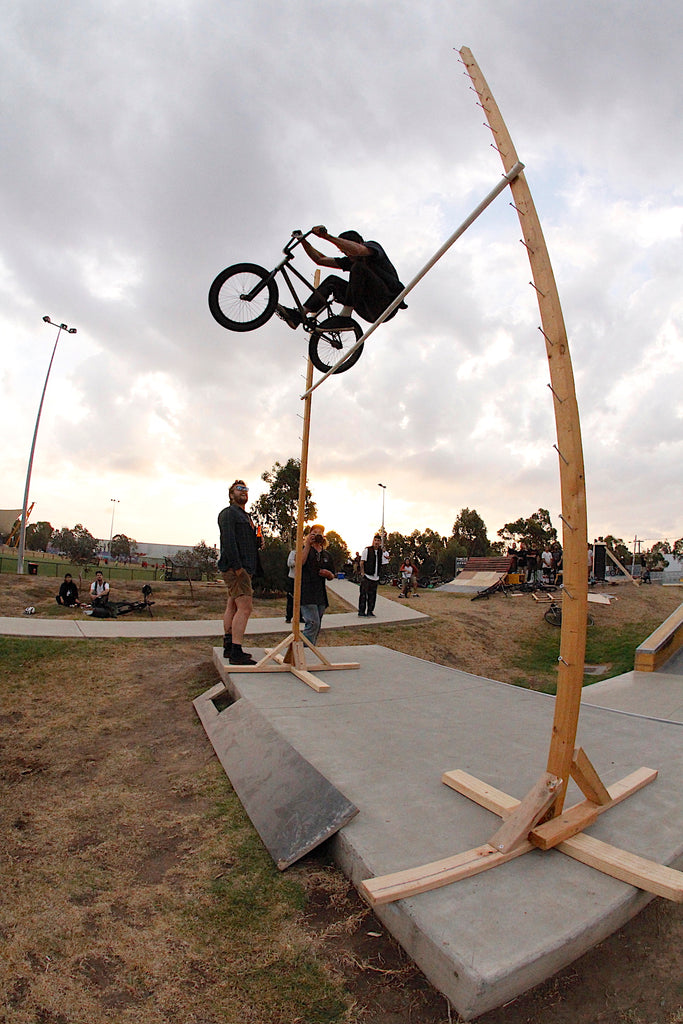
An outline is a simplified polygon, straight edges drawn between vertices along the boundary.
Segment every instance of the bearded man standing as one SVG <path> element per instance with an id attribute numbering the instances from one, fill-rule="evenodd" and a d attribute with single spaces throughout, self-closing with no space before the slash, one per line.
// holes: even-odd
<path id="1" fill-rule="evenodd" d="M 228 599 L 223 619 L 224 627 L 223 656 L 233 665 L 256 665 L 255 659 L 242 649 L 245 630 L 253 608 L 253 595 L 252 578 L 259 567 L 259 551 L 262 542 L 258 536 L 256 527 L 245 509 L 248 499 L 248 488 L 243 480 L 236 480 L 229 489 L 230 504 L 219 513 L 218 520 L 220 535 L 220 552 L 218 566 L 228 589 Z"/>

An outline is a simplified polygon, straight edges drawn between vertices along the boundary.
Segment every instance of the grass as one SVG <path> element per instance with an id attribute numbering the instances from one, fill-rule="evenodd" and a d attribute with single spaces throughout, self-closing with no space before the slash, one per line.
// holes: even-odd
<path id="1" fill-rule="evenodd" d="M 585 660 L 586 665 L 606 665 L 605 671 L 599 675 L 592 675 L 583 684 L 588 685 L 599 680 L 632 671 L 634 666 L 635 651 L 638 646 L 658 625 L 658 620 L 625 623 L 608 630 L 588 627 Z M 549 627 L 538 631 L 520 642 L 518 651 L 511 657 L 511 663 L 522 673 L 513 680 L 517 685 L 525 685 L 545 693 L 556 694 L 555 679 L 560 648 L 560 630 Z"/>
<path id="2" fill-rule="evenodd" d="M 0 638 L 0 742 L 0 822 L 5 838 L 0 863 L 2 960 L 0 964 L 0 1019 L 9 1024 L 104 1024 L 109 1021 L 166 1024 L 169 1020 L 220 1021 L 229 1024 L 343 1024 L 351 1001 L 343 983 L 318 955 L 316 944 L 299 922 L 306 903 L 305 874 L 296 870 L 283 874 L 275 868 L 216 758 L 207 749 L 206 740 L 187 700 L 216 682 L 205 643 L 60 641 L 26 638 Z"/>
<path id="3" fill-rule="evenodd" d="M 391 1020 L 443 1024 L 443 1002 L 414 971 L 408 984 L 367 952 L 381 928 L 336 870 L 310 857 L 283 873 L 276 870 L 208 743 L 189 701 L 216 683 L 207 640 L 96 641 L 0 637 L 0 826 L 2 833 L 0 928 L 0 1020 L 8 1024 L 168 1024 L 168 1020 L 213 1024 L 373 1024 Z M 473 603 L 450 594 L 424 593 L 416 605 L 431 618 L 418 624 L 379 628 L 368 625 L 323 634 L 324 644 L 377 643 L 482 675 L 539 687 L 554 682 L 559 632 L 544 624 L 539 608 L 523 600 Z M 647 958 L 635 939 L 630 960 L 604 954 L 602 970 L 633 978 L 630 990 L 613 1010 L 611 1020 L 636 1023 L 635 1005 L 646 1024 L 679 1024 L 680 991 L 670 982 L 680 967 L 680 926 L 668 905 L 654 920 L 648 939 L 654 952 Z M 681 597 L 648 587 L 653 593 L 627 590 L 611 608 L 598 608 L 586 660 L 612 664 L 612 672 L 631 667 L 634 649 Z M 601 976 L 597 974 L 595 1002 L 582 995 L 579 1012 L 566 1017 L 550 998 L 534 1016 L 533 993 L 525 1004 L 494 1012 L 489 1023 L 590 1024 L 603 1012 Z M 171 615 L 187 601 L 181 584 L 166 584 L 163 601 Z M 653 1001 L 645 1008 L 639 1001 L 639 973 L 652 974 Z M 208 587 L 200 600 L 222 604 L 225 593 Z M 326 916 L 317 931 L 311 923 L 319 909 Z M 389 943 L 382 939 L 381 956 L 390 956 Z M 642 924 L 629 925 L 636 939 Z M 209 618 L 201 604 L 196 617 Z"/>

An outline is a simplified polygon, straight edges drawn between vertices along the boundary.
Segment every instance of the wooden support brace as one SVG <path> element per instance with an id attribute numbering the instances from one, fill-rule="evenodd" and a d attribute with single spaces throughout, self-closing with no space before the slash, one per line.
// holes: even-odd
<path id="1" fill-rule="evenodd" d="M 612 800 L 606 788 L 600 779 L 597 772 L 582 748 L 575 748 L 570 770 L 570 774 L 588 801 L 604 806 L 610 804 Z"/>
<path id="2" fill-rule="evenodd" d="M 293 675 L 317 692 L 324 692 L 330 689 L 330 685 L 319 679 L 312 673 L 304 669 L 300 669 L 292 666 L 290 670 Z"/>
<path id="3" fill-rule="evenodd" d="M 562 842 L 576 835 L 594 822 L 600 813 L 600 807 L 591 801 L 584 801 L 564 811 L 561 815 L 551 819 L 537 826 L 530 831 L 528 837 L 531 843 L 539 849 L 546 850 L 556 847 Z"/>
<path id="4" fill-rule="evenodd" d="M 481 872 L 504 863 L 533 849 L 533 844 L 526 839 L 504 854 L 487 844 L 460 854 L 413 868 L 366 880 L 361 883 L 360 890 L 373 907 L 428 891 Z M 570 857 L 639 888 L 678 902 L 683 901 L 683 873 L 622 850 L 583 834 L 576 834 L 559 842 L 555 848 Z M 502 817 L 509 819 L 520 805 L 520 801 L 461 770 L 445 772 L 441 779 L 446 785 Z M 581 815 L 590 813 L 592 820 L 609 807 L 622 801 L 657 778 L 656 770 L 640 768 L 608 788 L 610 804 L 588 806 L 588 801 L 578 805 L 532 832 L 555 828 L 559 831 L 563 828 L 562 819 L 575 822 Z"/>
<path id="5" fill-rule="evenodd" d="M 507 853 L 525 841 L 530 831 L 553 803 L 562 785 L 562 780 L 546 771 L 501 826 L 488 841 L 489 845 L 501 853 Z"/>

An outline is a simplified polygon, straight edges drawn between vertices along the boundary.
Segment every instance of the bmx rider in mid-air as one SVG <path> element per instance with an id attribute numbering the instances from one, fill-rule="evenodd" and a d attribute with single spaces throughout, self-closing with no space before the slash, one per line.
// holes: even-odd
<path id="1" fill-rule="evenodd" d="M 326 277 L 308 299 L 303 307 L 306 316 L 319 312 L 329 298 L 343 305 L 342 316 L 349 317 L 352 310 L 363 319 L 370 323 L 376 321 L 403 289 L 396 270 L 381 245 L 374 241 L 366 241 L 356 230 L 343 231 L 338 237 L 330 234 L 322 224 L 311 229 L 313 234 L 332 243 L 343 253 L 343 257 L 328 257 L 318 251 L 304 237 L 301 242 L 306 253 L 317 265 L 349 272 L 349 280 L 333 275 Z M 277 313 L 293 330 L 302 324 L 302 315 L 298 309 L 277 305 Z M 393 317 L 399 308 L 407 308 L 403 302 L 386 319 Z"/>

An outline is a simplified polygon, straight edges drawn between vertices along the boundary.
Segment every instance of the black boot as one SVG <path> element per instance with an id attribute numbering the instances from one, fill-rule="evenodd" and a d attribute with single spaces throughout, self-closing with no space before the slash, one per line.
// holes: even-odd
<path id="1" fill-rule="evenodd" d="M 229 658 L 229 663 L 232 665 L 255 665 L 256 661 L 248 653 L 243 651 L 241 645 L 233 643 L 232 646 Z"/>
<path id="2" fill-rule="evenodd" d="M 223 655 L 224 659 L 229 659 L 231 653 L 232 645 L 232 633 L 225 633 L 223 640 Z"/>

